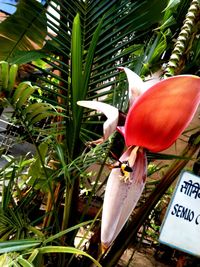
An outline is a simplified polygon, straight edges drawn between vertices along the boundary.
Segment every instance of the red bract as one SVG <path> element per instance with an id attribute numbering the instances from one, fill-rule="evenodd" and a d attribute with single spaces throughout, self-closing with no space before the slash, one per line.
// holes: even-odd
<path id="1" fill-rule="evenodd" d="M 102 246 L 104 250 L 110 246 L 117 236 L 128 219 L 132 211 L 135 207 L 142 193 L 145 184 L 147 164 L 145 151 L 143 147 L 153 152 L 159 152 L 169 147 L 178 137 L 187 126 L 191 120 L 198 106 L 200 99 L 200 78 L 195 76 L 189 75 L 178 76 L 157 82 L 154 86 L 149 86 L 149 83 L 144 83 L 137 75 L 127 68 L 119 68 L 126 72 L 129 83 L 129 101 L 130 107 L 125 122 L 125 126 L 116 127 L 125 138 L 127 149 L 120 158 L 121 167 L 112 169 L 109 177 L 105 193 L 103 208 L 102 219 L 101 236 Z M 106 104 L 95 101 L 79 101 L 78 104 L 85 107 L 99 110 L 107 116 L 107 120 L 104 124 L 104 140 L 106 140 L 110 134 L 112 134 L 117 125 L 119 114 L 115 107 L 110 107 Z"/>
<path id="2" fill-rule="evenodd" d="M 191 120 L 198 106 L 200 99 L 200 77 L 189 75 L 177 76 L 159 82 L 147 90 L 144 94 L 139 97 L 129 110 L 125 125 L 125 139 L 127 147 L 132 145 L 141 146 L 148 149 L 153 152 L 161 151 L 169 147 L 178 137 L 187 126 Z"/>

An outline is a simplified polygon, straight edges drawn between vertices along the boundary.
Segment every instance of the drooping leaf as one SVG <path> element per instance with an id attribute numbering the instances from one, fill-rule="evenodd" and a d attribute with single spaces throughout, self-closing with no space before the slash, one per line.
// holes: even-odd
<path id="1" fill-rule="evenodd" d="M 26 1 L 24 0 L 20 0 L 18 4 L 17 3 L 17 8 L 16 12 L 1 23 L 0 24 L 0 41 L 1 45 L 0 56 L 0 60 L 4 60 L 8 61 L 12 57 L 14 56 L 15 52 L 21 50 L 25 50 L 25 51 L 29 50 L 38 49 L 43 47 L 45 38 L 47 34 L 47 30 L 46 17 L 43 6 L 35 0 Z"/>
<path id="2" fill-rule="evenodd" d="M 0 252 L 1 254 L 4 253 L 16 251 L 27 250 L 25 249 L 33 248 L 41 244 L 41 242 L 36 240 L 30 239 L 26 239 L 24 240 L 10 241 L 0 242 Z"/>
<path id="3" fill-rule="evenodd" d="M 39 252 L 42 254 L 51 253 L 65 253 L 76 254 L 88 257 L 89 258 L 94 262 L 96 266 L 101 267 L 102 267 L 100 263 L 91 256 L 85 252 L 79 249 L 73 247 L 61 246 L 44 246 L 46 247 L 39 248 Z"/>
<path id="4" fill-rule="evenodd" d="M 47 57 L 47 53 L 40 49 L 41 50 L 36 50 L 24 51 L 18 50 L 11 56 L 10 56 L 9 60 L 11 63 L 20 64 L 25 64 L 39 59 Z"/>
<path id="5" fill-rule="evenodd" d="M 34 265 L 32 263 L 25 259 L 21 256 L 17 258 L 17 261 L 21 266 L 26 267 L 34 267 Z"/>

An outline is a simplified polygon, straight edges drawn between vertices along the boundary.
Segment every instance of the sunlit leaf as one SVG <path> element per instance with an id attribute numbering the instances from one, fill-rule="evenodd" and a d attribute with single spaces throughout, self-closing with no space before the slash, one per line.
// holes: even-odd
<path id="1" fill-rule="evenodd" d="M 46 16 L 43 9 L 42 5 L 36 1 L 32 0 L 28 1 L 20 0 L 17 6 L 17 10 L 14 14 L 10 16 L 0 24 L 0 42 L 1 44 L 0 59 L 7 60 L 14 56 L 15 52 L 19 50 L 26 50 L 37 49 L 41 48 L 44 44 L 44 40 L 47 33 Z"/>

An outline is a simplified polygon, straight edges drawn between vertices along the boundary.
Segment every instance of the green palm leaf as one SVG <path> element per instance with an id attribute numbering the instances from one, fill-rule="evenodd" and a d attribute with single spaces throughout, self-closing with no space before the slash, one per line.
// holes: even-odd
<path id="1" fill-rule="evenodd" d="M 9 61 L 14 56 L 17 51 L 21 50 L 25 51 L 29 50 L 38 49 L 42 47 L 47 33 L 46 21 L 46 17 L 43 6 L 39 3 L 37 1 L 31 0 L 30 1 L 20 0 L 17 6 L 17 10 L 14 14 L 10 16 L 0 24 L 0 41 L 1 47 L 0 56 L 0 60 L 4 60 Z"/>
<path id="2" fill-rule="evenodd" d="M 48 135 L 50 140 L 57 130 L 62 137 L 58 140 L 64 143 L 59 145 L 55 158 L 61 164 L 63 169 L 59 172 L 58 179 L 61 183 L 61 199 L 65 191 L 65 207 L 62 225 L 62 233 L 67 233 L 68 218 L 72 219 L 73 205 L 78 198 L 79 190 L 78 178 L 81 172 L 98 158 L 102 158 L 102 153 L 92 155 L 86 162 L 84 156 L 81 157 L 83 150 L 83 143 L 100 135 L 98 124 L 101 124 L 103 119 L 98 115 L 84 110 L 76 104 L 78 100 L 87 99 L 96 99 L 110 103 L 122 110 L 126 109 L 127 86 L 125 82 L 125 74 L 117 72 L 117 66 L 127 66 L 145 76 L 151 72 L 161 68 L 162 64 L 168 60 L 166 55 L 170 54 L 172 48 L 171 39 L 176 36 L 188 6 L 188 0 L 184 0 L 179 4 L 170 6 L 167 0 L 138 0 L 134 1 L 128 0 L 104 0 L 48 1 L 48 7 L 38 4 L 36 0 L 26 1 L 20 0 L 17 11 L 0 25 L 0 58 L 11 62 L 26 63 L 39 59 L 41 60 L 30 63 L 33 69 L 34 80 L 31 84 L 24 82 L 13 88 L 13 82 L 10 90 L 16 89 L 12 98 L 13 104 L 18 103 L 22 117 L 29 121 L 30 126 L 52 114 L 51 104 L 56 108 L 58 104 L 64 109 L 57 109 L 58 120 L 54 117 L 52 124 L 55 132 Z M 37 250 L 42 254 L 54 252 L 63 253 L 85 254 L 71 247 L 47 246 Z M 30 92 L 35 90 L 35 84 L 41 88 L 35 91 L 36 97 L 42 99 L 43 103 L 29 103 Z M 149 159 L 170 159 L 177 157 L 173 155 L 149 154 Z M 8 69 L 4 68 L 5 79 L 0 80 L 0 85 L 4 90 L 9 84 Z M 38 160 L 31 170 L 38 173 Z M 21 222 L 20 217 L 12 214 L 16 222 Z M 193 49 L 199 50 L 198 39 Z M 27 260 L 22 259 L 21 264 L 28 265 Z M 54 176 L 48 177 L 47 181 L 52 180 Z M 96 190 L 93 186 L 92 197 Z M 8 195 L 5 204 L 10 200 Z M 8 237 L 11 229 L 7 229 Z M 25 10 L 29 15 L 24 16 Z M 1 217 L 6 221 L 10 219 Z"/>
<path id="3" fill-rule="evenodd" d="M 3 253 L 15 251 L 19 251 L 24 250 L 35 247 L 41 244 L 41 242 L 36 240 L 30 239 L 26 239 L 22 240 L 10 241 L 1 242 L 0 245 L 0 253 Z"/>
<path id="4" fill-rule="evenodd" d="M 59 10 L 54 7 L 55 10 L 59 12 L 67 26 L 67 31 L 62 22 L 56 29 L 56 36 L 48 43 L 57 49 L 56 55 L 52 55 L 51 59 L 47 63 L 55 69 L 55 62 L 59 68 L 60 75 L 53 75 L 55 82 L 51 83 L 52 87 L 52 93 L 57 98 L 56 93 L 61 92 L 60 96 L 66 105 L 71 104 L 68 108 L 67 117 L 70 118 L 70 127 L 68 127 L 69 149 L 69 154 L 73 156 L 73 151 L 77 149 L 76 144 L 80 129 L 81 109 L 75 105 L 78 99 L 92 99 L 102 96 L 105 98 L 113 93 L 112 86 L 118 84 L 119 80 L 115 80 L 118 75 L 116 71 L 117 66 L 126 64 L 128 58 L 135 50 L 134 42 L 138 43 L 152 27 L 156 23 L 160 21 L 162 17 L 162 11 L 166 6 L 166 2 L 154 0 L 151 4 L 144 1 L 137 1 L 133 3 L 130 1 L 92 1 L 88 2 L 80 1 L 66 1 L 61 5 Z M 47 18 L 51 21 L 51 16 Z M 71 37 L 72 39 L 72 47 L 71 44 Z M 49 80 L 46 80 L 47 85 Z"/>

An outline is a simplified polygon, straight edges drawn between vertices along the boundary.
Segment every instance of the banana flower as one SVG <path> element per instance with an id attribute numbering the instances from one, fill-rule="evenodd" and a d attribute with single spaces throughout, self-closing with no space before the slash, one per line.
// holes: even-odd
<path id="1" fill-rule="evenodd" d="M 129 69 L 120 67 L 126 73 L 129 84 L 129 109 L 126 117 L 124 126 L 118 126 L 119 111 L 116 108 L 104 103 L 96 101 L 78 101 L 78 105 L 98 110 L 106 115 L 107 119 L 104 125 L 104 139 L 107 139 L 112 132 L 116 129 L 124 136 L 125 142 L 127 148 L 119 160 L 120 164 L 119 168 L 113 168 L 109 176 L 105 192 L 102 217 L 101 236 L 102 247 L 104 251 L 110 246 L 117 236 L 128 219 L 136 205 L 141 195 L 144 188 L 147 172 L 147 167 L 146 150 L 153 152 L 159 152 L 170 147 L 191 121 L 200 101 L 200 78 L 193 75 L 181 75 L 168 78 L 157 82 L 153 85 L 142 81 L 140 77 Z"/>

